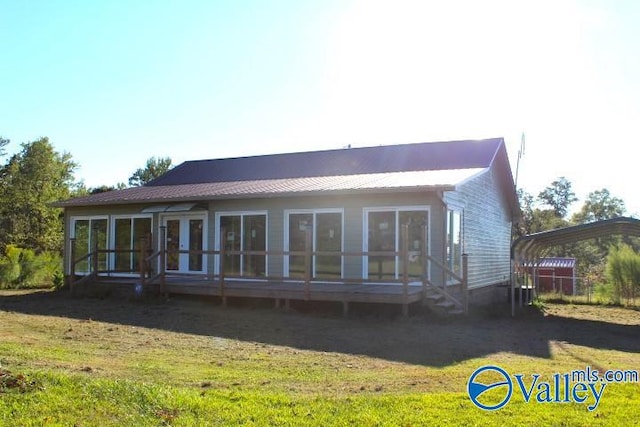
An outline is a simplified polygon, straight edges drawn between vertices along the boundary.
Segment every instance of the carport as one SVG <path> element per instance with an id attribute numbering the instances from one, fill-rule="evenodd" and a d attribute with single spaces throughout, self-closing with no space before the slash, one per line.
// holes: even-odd
<path id="1" fill-rule="evenodd" d="M 515 315 L 516 273 L 517 269 L 529 265 L 535 265 L 541 257 L 545 256 L 551 248 L 565 244 L 573 243 L 590 239 L 615 235 L 640 237 L 640 220 L 628 217 L 619 217 L 610 219 L 552 230 L 521 236 L 513 242 L 511 249 L 512 270 L 511 285 L 511 295 L 512 315 Z M 519 294 L 520 307 L 523 303 L 522 288 Z"/>

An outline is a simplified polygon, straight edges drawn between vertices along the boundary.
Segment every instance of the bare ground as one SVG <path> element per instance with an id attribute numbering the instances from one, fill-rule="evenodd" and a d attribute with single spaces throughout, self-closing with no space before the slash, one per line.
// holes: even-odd
<path id="1" fill-rule="evenodd" d="M 342 318 L 336 307 L 294 303 L 292 310 L 273 309 L 269 301 L 238 301 L 224 308 L 215 299 L 176 297 L 166 300 L 157 299 L 135 300 L 114 296 L 102 298 L 76 297 L 65 291 L 0 291 L 0 312 L 59 317 L 83 321 L 91 320 L 109 323 L 113 329 L 122 325 L 176 332 L 201 336 L 234 339 L 298 349 L 369 356 L 390 361 L 435 367 L 442 367 L 472 359 L 502 353 L 550 359 L 558 355 L 594 364 L 593 356 L 584 356 L 581 348 L 613 350 L 633 355 L 631 362 L 636 363 L 640 354 L 640 311 L 616 307 L 550 304 L 543 311 L 528 306 L 512 319 L 508 304 L 496 306 L 491 311 L 479 310 L 466 317 L 443 318 L 432 315 L 416 306 L 408 319 L 397 315 L 397 307 L 357 306 L 349 318 Z"/>

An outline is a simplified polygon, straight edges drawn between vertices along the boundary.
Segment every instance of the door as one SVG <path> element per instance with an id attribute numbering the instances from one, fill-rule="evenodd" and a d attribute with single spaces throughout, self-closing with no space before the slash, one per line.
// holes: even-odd
<path id="1" fill-rule="evenodd" d="M 186 273 L 201 273 L 205 272 L 206 256 L 201 252 L 206 250 L 205 239 L 205 216 L 168 216 L 163 218 L 163 224 L 166 228 L 166 264 L 165 268 L 167 272 Z"/>

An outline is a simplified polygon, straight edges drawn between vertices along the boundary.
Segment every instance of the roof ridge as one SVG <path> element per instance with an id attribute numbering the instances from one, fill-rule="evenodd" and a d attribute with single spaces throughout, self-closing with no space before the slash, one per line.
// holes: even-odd
<path id="1" fill-rule="evenodd" d="M 504 137 L 491 137 L 493 138 L 471 139 L 433 141 L 411 142 L 406 143 L 370 145 L 359 147 L 351 147 L 351 145 L 341 148 L 332 148 L 315 150 L 299 151 L 289 151 L 274 153 L 258 154 L 202 159 L 186 160 L 178 166 L 189 163 L 194 163 L 218 161 L 231 160 L 240 160 L 258 158 L 264 158 L 280 156 L 295 155 L 307 155 L 315 153 L 329 153 L 347 151 L 357 151 L 387 147 L 413 147 L 423 145 L 452 144 L 457 143 L 463 143 L 499 141 L 504 142 Z"/>

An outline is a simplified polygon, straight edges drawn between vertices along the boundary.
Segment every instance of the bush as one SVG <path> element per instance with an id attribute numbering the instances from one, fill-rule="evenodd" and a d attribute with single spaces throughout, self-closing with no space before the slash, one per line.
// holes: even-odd
<path id="1" fill-rule="evenodd" d="M 56 278 L 62 275 L 62 261 L 59 255 L 46 252 L 37 255 L 33 250 L 19 248 L 13 245 L 7 245 L 4 255 L 0 255 L 0 288 L 6 289 L 11 288 L 15 289 L 20 288 L 50 287 L 55 284 Z"/>
<path id="2" fill-rule="evenodd" d="M 640 256 L 630 246 L 623 245 L 618 248 L 612 247 L 607 258 L 607 264 L 606 271 L 608 279 L 612 286 L 612 298 L 615 303 L 620 304 L 625 297 L 628 304 L 631 300 L 635 300 L 636 289 L 640 284 Z"/>

